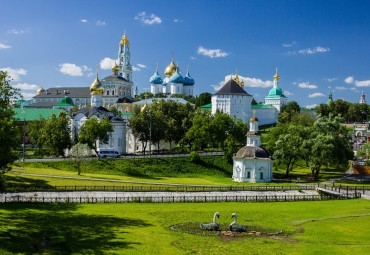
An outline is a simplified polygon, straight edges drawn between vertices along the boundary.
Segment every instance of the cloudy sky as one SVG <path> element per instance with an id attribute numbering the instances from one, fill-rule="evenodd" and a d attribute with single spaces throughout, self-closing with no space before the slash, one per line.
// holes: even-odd
<path id="1" fill-rule="evenodd" d="M 196 80 L 195 95 L 207 91 L 212 93 L 223 84 L 225 77 L 235 73 L 236 68 L 247 84 L 246 91 L 262 102 L 272 85 L 272 80 L 276 66 L 281 77 L 280 85 L 291 100 L 296 100 L 301 106 L 313 106 L 327 100 L 328 93 L 332 89 L 334 99 L 342 98 L 352 102 L 358 102 L 362 89 L 370 100 L 370 30 L 369 1 L 224 1 L 210 0 L 198 1 L 50 1 L 2 1 L 2 14 L 0 18 L 0 69 L 8 71 L 13 79 L 12 84 L 21 89 L 26 96 L 32 96 L 43 81 L 43 88 L 59 86 L 88 86 L 92 83 L 97 65 L 102 69 L 99 73 L 100 79 L 111 74 L 110 66 L 118 51 L 118 45 L 125 29 L 130 42 L 131 50 L 131 62 L 134 68 L 133 79 L 140 92 L 149 91 L 149 77 L 154 73 L 157 61 L 161 75 L 171 60 L 171 50 L 183 73 L 189 64 L 191 76 Z"/>

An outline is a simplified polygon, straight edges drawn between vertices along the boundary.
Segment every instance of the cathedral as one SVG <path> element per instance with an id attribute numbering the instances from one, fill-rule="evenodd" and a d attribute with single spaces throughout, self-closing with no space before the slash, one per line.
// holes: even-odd
<path id="1" fill-rule="evenodd" d="M 130 102 L 137 92 L 137 87 L 134 91 L 134 84 L 132 80 L 132 72 L 133 74 L 132 66 L 130 62 L 130 43 L 125 32 L 119 43 L 118 55 L 119 63 L 116 62 L 112 67 L 112 75 L 103 78 L 100 82 L 104 89 L 104 93 L 102 95 L 102 104 L 107 107 L 110 107 L 117 104 L 117 102 Z M 89 106 L 91 97 L 89 87 L 60 87 L 45 89 L 41 87 L 33 98 L 35 103 L 27 106 L 30 108 L 52 108 L 60 103 L 63 98 L 67 95 L 72 101 L 73 105 L 80 107 L 78 108 Z"/>
<path id="2" fill-rule="evenodd" d="M 170 64 L 166 68 L 164 73 L 165 77 L 164 79 L 159 75 L 158 70 L 158 64 L 156 70 L 156 71 L 150 79 L 149 81 L 151 86 L 151 92 L 153 95 L 162 93 L 166 95 L 181 94 L 187 95 L 189 96 L 193 96 L 193 89 L 195 82 L 193 78 L 189 75 L 189 70 L 188 68 L 185 77 L 182 76 L 179 67 L 174 62 L 173 55 L 172 53 L 172 60 Z"/>

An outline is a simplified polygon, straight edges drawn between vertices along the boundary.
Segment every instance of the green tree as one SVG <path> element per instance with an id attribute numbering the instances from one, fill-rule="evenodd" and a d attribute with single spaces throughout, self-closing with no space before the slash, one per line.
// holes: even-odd
<path id="1" fill-rule="evenodd" d="M 119 115 L 120 112 L 119 112 L 118 108 L 114 105 L 110 107 L 109 110 L 110 111 L 115 115 Z"/>
<path id="2" fill-rule="evenodd" d="M 253 97 L 251 104 L 252 105 L 257 105 L 258 103 Z"/>
<path id="3" fill-rule="evenodd" d="M 11 78 L 12 77 L 8 77 L 7 72 L 1 71 L 0 72 L 0 119 L 10 118 L 10 117 L 14 115 L 14 112 L 10 109 L 11 101 L 16 99 L 20 94 L 19 91 L 21 90 L 12 87 L 9 83 L 9 78 Z"/>
<path id="4" fill-rule="evenodd" d="M 212 94 L 208 92 L 203 92 L 205 93 L 202 93 L 196 98 L 195 103 L 197 107 L 209 104 L 211 103 Z"/>
<path id="5" fill-rule="evenodd" d="M 44 142 L 44 146 L 51 155 L 58 156 L 65 156 L 64 150 L 69 148 L 72 144 L 71 138 L 70 121 L 65 112 L 60 112 L 57 118 L 53 113 L 51 116 L 46 122 L 44 127 L 41 132 L 43 133 L 42 138 Z"/>
<path id="6" fill-rule="evenodd" d="M 80 133 L 78 140 L 80 143 L 84 143 L 94 150 L 100 161 L 100 157 L 97 150 L 98 148 L 98 143 L 104 144 L 108 144 L 110 136 L 113 131 L 113 127 L 109 120 L 110 119 L 104 118 L 100 121 L 96 118 L 92 118 L 90 119 L 85 121 L 81 128 Z"/>
<path id="7" fill-rule="evenodd" d="M 72 159 L 78 172 L 78 175 L 82 174 L 81 173 L 81 166 L 85 164 L 87 159 L 91 154 L 91 149 L 88 144 L 78 143 L 71 147 L 69 154 Z"/>
<path id="8" fill-rule="evenodd" d="M 321 104 L 315 107 L 315 108 L 317 115 L 325 116 L 325 117 L 329 116 L 330 110 L 328 105 L 326 104 Z"/>
<path id="9" fill-rule="evenodd" d="M 193 120 L 193 124 L 186 134 L 186 137 L 190 144 L 192 150 L 198 150 L 204 148 L 209 144 L 211 143 L 212 131 L 212 127 L 211 125 L 212 121 L 212 117 L 210 113 L 208 112 L 197 112 L 194 116 Z"/>
<path id="10" fill-rule="evenodd" d="M 130 119 L 128 119 L 130 126 L 135 137 L 136 138 L 141 142 L 144 153 L 145 155 L 147 145 L 150 138 L 150 124 L 149 111 L 148 107 L 143 107 L 143 109 L 142 110 L 139 106 L 135 106 L 133 109 L 132 115 Z"/>
<path id="11" fill-rule="evenodd" d="M 46 125 L 47 121 L 43 118 L 42 117 L 38 120 L 37 120 L 30 122 L 29 123 L 27 127 L 28 136 L 32 144 L 37 146 L 36 150 L 35 150 L 34 154 L 37 155 L 43 156 L 45 153 L 43 146 L 45 142 L 44 133 L 43 135 L 43 130 Z"/>
<path id="12" fill-rule="evenodd" d="M 287 104 L 282 106 L 280 110 L 280 112 L 277 117 L 279 123 L 285 123 L 290 122 L 293 116 L 297 114 L 300 114 L 300 109 L 298 104 L 296 101 L 292 101 Z"/>

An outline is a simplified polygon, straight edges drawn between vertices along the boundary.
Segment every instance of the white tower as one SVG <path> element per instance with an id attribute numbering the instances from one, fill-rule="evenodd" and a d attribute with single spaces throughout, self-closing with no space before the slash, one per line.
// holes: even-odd
<path id="1" fill-rule="evenodd" d="M 247 146 L 260 146 L 260 135 L 258 131 L 258 120 L 255 116 L 256 110 L 253 110 L 253 116 L 250 120 L 250 129 L 247 135 Z"/>
<path id="2" fill-rule="evenodd" d="M 125 31 L 119 45 L 119 50 L 118 54 L 119 58 L 119 66 L 120 70 L 119 71 L 119 75 L 125 79 L 130 82 L 132 82 L 132 67 L 130 64 L 130 51 L 129 49 L 130 45 L 129 40 L 128 40 L 126 35 L 126 31 Z"/>
<path id="3" fill-rule="evenodd" d="M 288 103 L 288 99 L 287 98 L 283 93 L 282 89 L 279 87 L 279 83 L 280 77 L 277 72 L 277 67 L 276 69 L 276 73 L 274 77 L 273 88 L 269 91 L 269 95 L 265 97 L 265 104 L 268 104 L 273 105 L 280 113 L 280 110 L 281 106 L 286 104 Z"/>
<path id="4" fill-rule="evenodd" d="M 362 92 L 360 102 L 360 104 L 366 104 L 365 96 L 363 90 Z"/>

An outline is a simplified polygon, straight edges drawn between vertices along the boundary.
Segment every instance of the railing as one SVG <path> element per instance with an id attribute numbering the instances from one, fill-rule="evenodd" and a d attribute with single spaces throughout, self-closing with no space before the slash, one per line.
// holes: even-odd
<path id="1" fill-rule="evenodd" d="M 60 192 L 67 191 L 109 191 L 132 192 L 199 192 L 222 191 L 276 191 L 299 190 L 314 190 L 318 186 L 312 185 L 288 186 L 212 186 L 178 185 L 174 186 L 172 185 L 168 185 L 138 186 L 89 186 L 85 185 L 63 186 L 35 186 L 17 185 L 15 186 L 10 186 L 6 189 L 8 193 L 15 192 L 45 191 L 56 191 Z"/>
<path id="2" fill-rule="evenodd" d="M 328 185 L 320 186 L 323 188 L 334 191 L 338 192 L 347 193 L 350 191 L 354 191 L 355 193 L 360 192 L 362 192 L 362 194 L 365 194 L 365 191 L 370 190 L 370 186 L 364 186 L 366 185 L 360 186 L 349 186 L 335 185 L 333 182 L 333 185 Z"/>
<path id="3" fill-rule="evenodd" d="M 347 199 L 346 197 L 313 195 L 284 195 L 256 196 L 239 196 L 234 196 L 146 196 L 124 197 L 73 197 L 55 197 L 33 196 L 26 197 L 24 196 L 19 196 L 5 197 L 0 202 L 5 203 L 164 203 L 187 202 L 272 202 L 305 201 L 330 200 L 333 199 Z M 360 198 L 361 194 L 359 194 Z"/>

